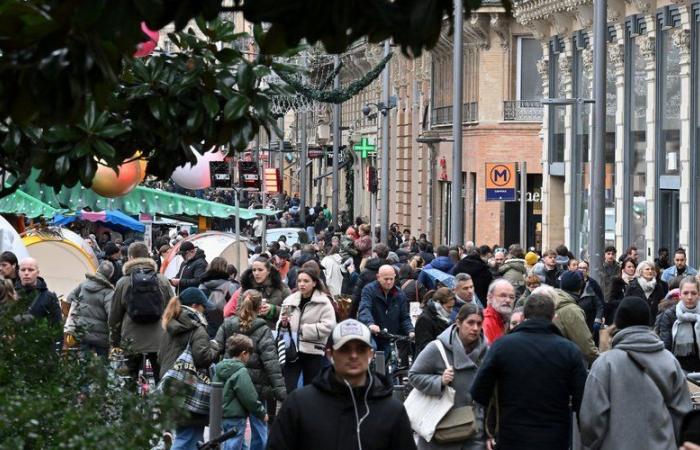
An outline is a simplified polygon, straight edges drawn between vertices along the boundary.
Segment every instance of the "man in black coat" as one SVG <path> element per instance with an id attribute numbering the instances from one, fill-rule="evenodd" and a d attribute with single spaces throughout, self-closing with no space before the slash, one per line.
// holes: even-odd
<path id="1" fill-rule="evenodd" d="M 465 273 L 470 275 L 474 284 L 474 289 L 477 297 L 483 301 L 487 298 L 488 287 L 494 279 L 487 263 L 483 261 L 478 252 L 474 251 L 462 259 L 455 265 L 451 271 L 452 275 L 456 275 L 460 273 Z"/>
<path id="2" fill-rule="evenodd" d="M 379 244 L 375 246 L 374 253 L 374 257 L 368 260 L 357 281 L 354 287 L 352 295 L 352 302 L 349 311 L 349 317 L 356 318 L 359 308 L 363 288 L 368 284 L 376 280 L 379 269 L 382 265 L 388 264 L 387 259 L 389 252 L 389 248 L 383 244 Z"/>
<path id="3" fill-rule="evenodd" d="M 18 299 L 17 306 L 17 310 L 22 312 L 13 319 L 19 322 L 27 322 L 37 319 L 45 319 L 50 323 L 56 325 L 62 323 L 62 314 L 58 299 L 55 293 L 48 290 L 46 282 L 39 275 L 40 273 L 37 261 L 33 258 L 24 258 L 19 265 L 19 279 L 15 286 Z"/>
<path id="4" fill-rule="evenodd" d="M 178 278 L 171 279 L 170 282 L 177 290 L 176 294 L 189 287 L 198 287 L 201 282 L 201 278 L 206 271 L 208 265 L 204 251 L 196 247 L 190 241 L 185 241 L 180 246 L 179 254 L 183 256 L 184 260 L 180 269 Z"/>
<path id="5" fill-rule="evenodd" d="M 272 450 L 374 450 L 415 450 L 416 446 L 408 417 L 402 403 L 392 397 L 392 387 L 388 380 L 370 371 L 368 366 L 373 354 L 370 342 L 370 331 L 366 326 L 355 320 L 349 319 L 337 325 L 332 334 L 332 343 L 329 352 L 333 365 L 324 369 L 309 386 L 294 390 L 283 404 L 270 430 L 267 449 Z"/>
<path id="6" fill-rule="evenodd" d="M 474 400 L 486 406 L 497 391 L 499 423 L 497 439 L 498 450 L 569 450 L 572 413 L 570 404 L 577 413 L 580 407 L 587 374 L 581 352 L 575 344 L 564 338 L 552 322 L 555 312 L 554 300 L 544 295 L 532 294 L 525 303 L 524 310 L 525 321 L 494 343 L 481 366 L 472 385 L 471 394 Z"/>

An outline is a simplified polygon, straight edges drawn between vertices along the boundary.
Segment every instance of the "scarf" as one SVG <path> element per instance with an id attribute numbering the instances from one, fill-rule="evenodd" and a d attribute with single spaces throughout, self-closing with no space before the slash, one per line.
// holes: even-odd
<path id="1" fill-rule="evenodd" d="M 436 302 L 434 302 L 434 304 L 437 315 L 438 318 L 446 323 L 450 323 L 450 313 L 448 313 L 440 303 Z"/>
<path id="2" fill-rule="evenodd" d="M 651 294 L 654 290 L 656 286 L 656 278 L 653 278 L 649 281 L 642 277 L 638 277 L 640 278 L 637 278 L 638 282 L 644 293 L 647 299 L 648 299 Z"/>
<path id="3" fill-rule="evenodd" d="M 673 354 L 680 357 L 697 354 L 696 341 L 696 336 L 700 336 L 700 322 L 698 319 L 700 316 L 700 308 L 696 307 L 692 309 L 686 308 L 682 301 L 679 301 L 675 310 L 677 318 L 672 327 L 673 347 Z"/>
<path id="4" fill-rule="evenodd" d="M 628 284 L 635 278 L 635 275 L 629 275 L 623 271 L 621 275 L 622 278 L 625 283 Z"/>

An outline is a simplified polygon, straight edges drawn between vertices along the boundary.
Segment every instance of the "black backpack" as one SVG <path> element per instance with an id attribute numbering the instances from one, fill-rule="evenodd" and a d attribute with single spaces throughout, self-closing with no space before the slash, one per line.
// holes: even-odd
<path id="1" fill-rule="evenodd" d="M 133 322 L 143 324 L 152 323 L 157 322 L 161 318 L 164 308 L 164 300 L 160 288 L 159 280 L 156 272 L 151 270 L 137 269 L 131 273 L 131 286 L 127 293 L 126 299 L 127 303 L 127 312 Z"/>

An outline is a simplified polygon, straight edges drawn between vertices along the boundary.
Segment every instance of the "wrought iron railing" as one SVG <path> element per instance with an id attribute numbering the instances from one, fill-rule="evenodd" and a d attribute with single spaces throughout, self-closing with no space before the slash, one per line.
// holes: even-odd
<path id="1" fill-rule="evenodd" d="M 433 126 L 444 125 L 448 125 L 452 123 L 452 116 L 453 110 L 451 105 L 447 106 L 433 108 L 431 122 Z M 478 122 L 478 102 L 470 102 L 462 104 L 462 119 L 463 123 Z"/>
<path id="2" fill-rule="evenodd" d="M 504 121 L 522 121 L 541 122 L 543 119 L 543 107 L 541 101 L 531 100 L 516 100 L 514 101 L 504 101 Z"/>

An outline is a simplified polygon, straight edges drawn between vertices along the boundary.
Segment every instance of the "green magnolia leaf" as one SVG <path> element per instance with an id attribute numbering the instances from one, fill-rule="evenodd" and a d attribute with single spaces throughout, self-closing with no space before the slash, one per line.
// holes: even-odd
<path id="1" fill-rule="evenodd" d="M 71 152 L 70 157 L 76 159 L 81 158 L 86 156 L 91 153 L 91 147 L 90 143 L 86 140 L 82 140 L 76 144 Z"/>
<path id="2" fill-rule="evenodd" d="M 105 141 L 101 139 L 97 139 L 92 142 L 92 146 L 99 157 L 108 160 L 113 160 L 116 155 L 116 151 L 112 145 Z"/>
<path id="3" fill-rule="evenodd" d="M 231 121 L 236 120 L 242 117 L 245 113 L 249 105 L 247 98 L 242 95 L 238 94 L 234 94 L 234 96 L 228 100 L 224 107 L 224 117 L 227 121 Z"/>
<path id="4" fill-rule="evenodd" d="M 109 139 L 117 137 L 126 133 L 130 130 L 128 127 L 121 124 L 111 124 L 94 133 L 94 134 L 103 138 Z"/>
<path id="5" fill-rule="evenodd" d="M 241 57 L 241 52 L 232 48 L 223 48 L 216 53 L 216 58 L 221 62 L 227 64 L 232 62 L 237 59 Z"/>
<path id="6" fill-rule="evenodd" d="M 217 98 L 212 94 L 206 94 L 202 99 L 202 100 L 210 118 L 214 118 L 218 114 L 219 110 L 219 104 Z"/>
<path id="7" fill-rule="evenodd" d="M 68 155 L 62 155 L 56 159 L 55 164 L 55 170 L 57 175 L 62 176 L 66 175 L 70 168 L 70 159 Z"/>
<path id="8" fill-rule="evenodd" d="M 242 92 L 250 92 L 254 88 L 253 84 L 255 77 L 253 70 L 250 64 L 244 61 L 239 67 L 237 73 L 237 83 L 238 89 Z"/>

